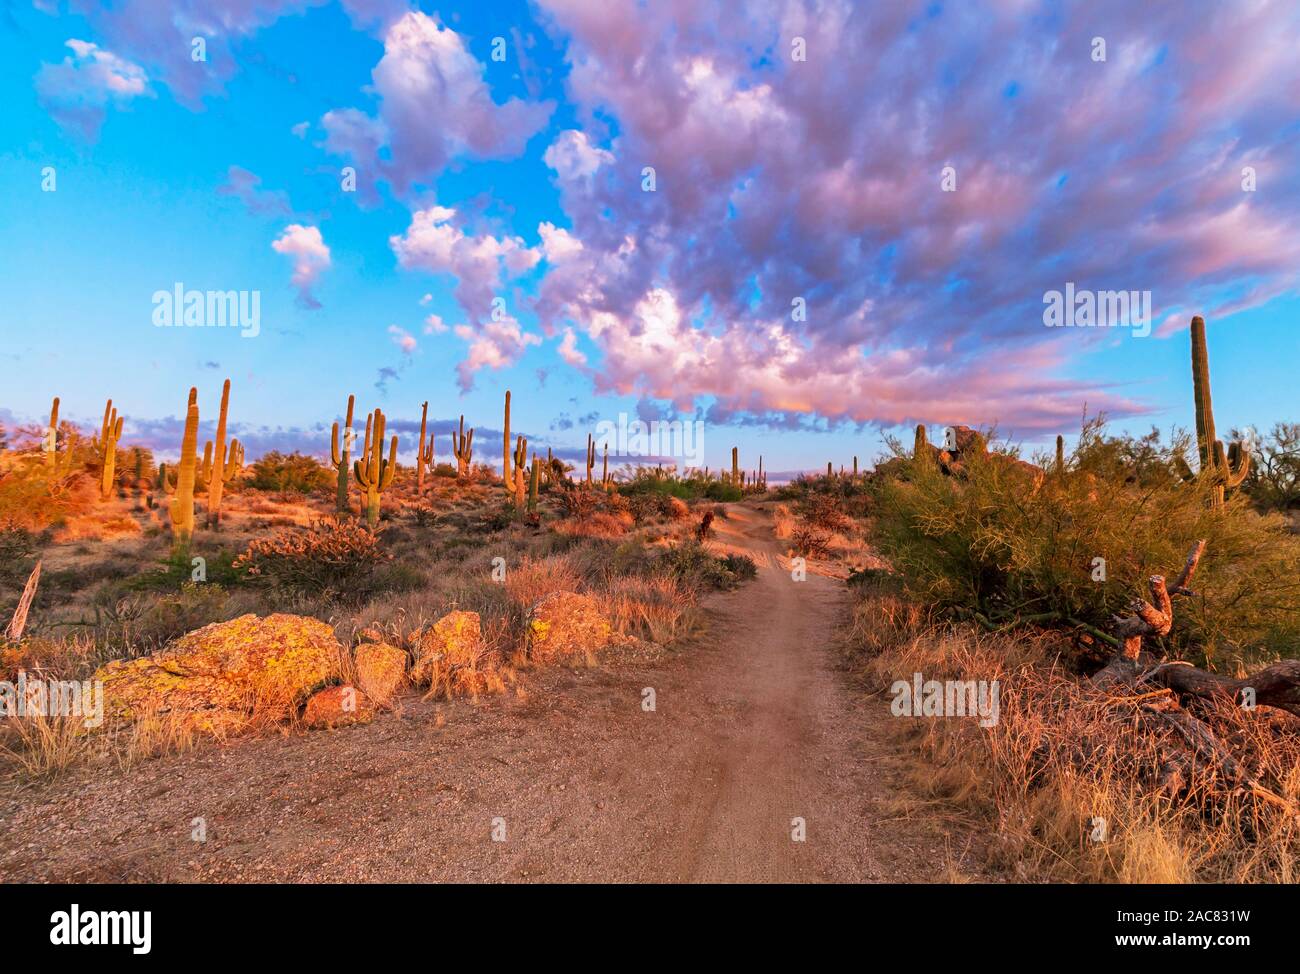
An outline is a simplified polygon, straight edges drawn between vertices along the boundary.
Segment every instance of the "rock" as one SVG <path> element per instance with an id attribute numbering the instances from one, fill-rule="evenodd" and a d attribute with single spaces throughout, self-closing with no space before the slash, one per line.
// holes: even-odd
<path id="1" fill-rule="evenodd" d="M 422 633 L 416 640 L 415 663 L 411 676 L 417 682 L 432 682 L 436 673 L 445 672 L 455 666 L 474 666 L 482 651 L 481 625 L 478 613 L 458 610 L 449 612 Z"/>
<path id="2" fill-rule="evenodd" d="M 612 630 L 598 603 L 591 596 L 570 592 L 556 592 L 543 597 L 531 610 L 529 624 L 529 657 L 537 661 L 544 662 L 563 657 L 592 654 L 610 643 Z"/>
<path id="3" fill-rule="evenodd" d="M 114 661 L 100 668 L 92 679 L 103 682 L 106 715 L 135 719 L 165 713 L 183 716 L 185 725 L 202 729 L 226 731 L 254 719 L 284 720 L 295 714 L 298 704 L 336 672 L 342 649 L 328 624 L 308 617 L 277 613 L 263 618 L 250 614 L 229 621 L 210 625 L 181 636 L 162 652 L 132 660 Z"/>
<path id="4" fill-rule="evenodd" d="M 404 651 L 385 643 L 364 643 L 355 649 L 355 661 L 358 685 L 364 694 L 380 706 L 387 706 L 405 679 L 407 655 Z"/>
<path id="5" fill-rule="evenodd" d="M 374 716 L 374 708 L 365 695 L 354 687 L 345 685 L 331 687 L 318 691 L 308 701 L 301 720 L 305 726 L 312 729 L 322 729 L 354 725 L 369 722 Z"/>

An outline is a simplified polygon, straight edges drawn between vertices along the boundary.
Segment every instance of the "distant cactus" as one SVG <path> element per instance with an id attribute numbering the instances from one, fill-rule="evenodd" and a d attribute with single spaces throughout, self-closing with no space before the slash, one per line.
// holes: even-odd
<path id="1" fill-rule="evenodd" d="M 595 443 L 590 432 L 588 436 L 586 462 L 586 482 L 588 485 L 592 484 L 593 474 L 596 452 Z"/>
<path id="2" fill-rule="evenodd" d="M 339 513 L 347 513 L 349 509 L 349 492 L 348 481 L 350 461 L 350 452 L 354 437 L 352 430 L 355 397 L 349 394 L 343 437 L 341 443 L 339 423 L 335 422 L 332 426 L 331 458 L 337 474 L 336 509 Z"/>
<path id="3" fill-rule="evenodd" d="M 1201 316 L 1194 316 L 1191 325 L 1191 352 L 1198 450 L 1200 459 L 1200 475 L 1210 486 L 1212 504 L 1216 507 L 1223 505 L 1226 490 L 1238 488 L 1249 474 L 1251 459 L 1250 452 L 1239 442 L 1234 442 L 1225 454 L 1222 442 L 1217 440 L 1212 404 L 1205 323 Z"/>
<path id="4" fill-rule="evenodd" d="M 474 432 L 472 426 L 467 435 L 465 430 L 463 413 L 460 417 L 459 436 L 455 430 L 452 431 L 453 454 L 457 462 L 457 477 L 463 479 L 469 476 L 471 466 L 473 449 L 472 444 Z"/>
<path id="5" fill-rule="evenodd" d="M 532 460 L 530 476 L 528 503 L 528 510 L 535 514 L 537 510 L 540 473 L 539 463 L 535 454 Z"/>
<path id="6" fill-rule="evenodd" d="M 209 527 L 215 530 L 220 528 L 221 506 L 225 485 L 238 475 L 244 461 L 244 448 L 238 439 L 232 439 L 228 448 L 226 441 L 227 419 L 231 383 L 229 379 L 224 382 L 215 442 L 210 441 L 205 444 L 199 481 L 207 488 L 207 518 Z"/>
<path id="7" fill-rule="evenodd" d="M 741 484 L 739 469 L 738 454 L 738 448 L 733 446 L 732 451 L 731 474 L 731 483 L 736 486 L 740 486 Z"/>
<path id="8" fill-rule="evenodd" d="M 601 482 L 602 486 L 607 492 L 612 491 L 612 481 L 609 474 L 608 467 L 608 444 L 605 444 L 602 463 L 602 477 Z"/>
<path id="9" fill-rule="evenodd" d="M 66 432 L 63 452 L 59 453 L 59 413 L 60 399 L 56 396 L 52 402 L 50 422 L 43 440 L 44 461 L 48 480 L 53 485 L 67 476 L 72 468 L 77 436 L 71 428 Z"/>
<path id="10" fill-rule="evenodd" d="M 1065 469 L 1064 442 L 1063 436 L 1059 435 L 1056 438 L 1056 449 L 1055 470 L 1058 474 L 1063 473 Z"/>
<path id="11" fill-rule="evenodd" d="M 398 437 L 393 434 L 387 461 L 382 456 L 386 420 L 382 410 L 376 408 L 372 415 L 368 416 L 362 458 L 354 462 L 354 477 L 364 493 L 367 523 L 373 530 L 379 523 L 381 493 L 390 486 L 396 471 L 396 461 L 398 446 Z"/>
<path id="12" fill-rule="evenodd" d="M 193 533 L 194 525 L 194 490 L 196 474 L 196 452 L 199 417 L 196 388 L 190 389 L 179 464 L 174 477 L 160 464 L 160 479 L 164 490 L 172 497 L 169 512 L 173 527 L 173 544 L 176 551 L 187 551 Z"/>
<path id="13" fill-rule="evenodd" d="M 114 483 L 117 446 L 123 429 L 123 418 L 118 416 L 110 398 L 107 402 L 99 437 L 94 440 L 94 447 L 101 457 L 102 465 L 100 494 L 102 500 L 109 500 L 112 494 Z"/>

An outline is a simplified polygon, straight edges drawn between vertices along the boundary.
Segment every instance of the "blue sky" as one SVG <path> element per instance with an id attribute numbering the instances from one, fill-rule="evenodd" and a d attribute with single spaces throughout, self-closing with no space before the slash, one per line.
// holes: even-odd
<path id="1" fill-rule="evenodd" d="M 1186 319 L 1208 316 L 1219 428 L 1296 417 L 1297 132 L 1294 15 L 1269 5 L 1224 37 L 1214 90 L 1203 77 L 1201 42 L 1183 23 L 1114 5 L 992 4 L 1004 29 L 950 5 L 901 4 L 875 21 L 836 3 L 739 17 L 714 4 L 456 4 L 358 3 L 252 3 L 156 5 L 137 21 L 96 5 L 12 9 L 0 33 L 0 283 L 0 418 L 36 420 L 59 394 L 64 416 L 92 424 L 112 395 L 134 436 L 167 452 L 191 384 L 209 422 L 225 376 L 233 379 L 232 420 L 248 444 L 323 451 L 348 395 L 409 423 L 427 398 L 431 416 L 498 430 L 504 389 L 513 389 L 513 425 L 537 446 L 579 450 L 596 421 L 627 414 L 704 416 L 707 463 L 719 467 L 737 444 L 747 466 L 762 452 L 771 470 L 810 469 L 879 453 L 882 433 L 922 423 L 997 424 L 1032 446 L 1075 429 L 1085 401 L 1133 430 L 1191 422 Z M 1119 330 L 1045 330 L 1039 317 L 1044 286 L 1151 289 L 1160 327 L 1143 340 Z M 247 340 L 235 329 L 154 329 L 150 296 L 179 282 L 196 289 L 261 291 L 261 333 Z M 293 228 L 314 228 L 329 251 L 328 265 L 311 273 L 309 308 L 291 282 L 293 256 L 272 249 Z M 493 331 L 480 297 L 502 296 L 514 330 Z M 811 69 L 790 60 L 793 34 L 808 38 Z M 1240 168 L 1258 168 L 1260 186 L 1243 205 Z M 789 322 L 790 294 L 807 296 L 808 323 Z M 1104 65 L 1087 58 L 1094 33 L 1111 39 Z M 190 61 L 188 38 L 208 37 L 208 62 Z M 258 184 L 244 199 L 229 191 L 233 172 Z M 640 172 L 653 163 L 663 188 L 645 194 Z M 355 138 L 356 125 L 385 134 L 377 150 Z M 355 167 L 361 192 L 341 192 L 340 170 Z M 957 192 L 939 191 L 943 164 L 955 165 Z M 476 441 L 485 460 L 500 456 L 486 433 Z M 42 191 L 44 168 L 53 167 L 58 189 Z M 505 61 L 492 61 L 493 38 L 504 39 Z M 855 57 L 874 74 L 853 82 Z"/>

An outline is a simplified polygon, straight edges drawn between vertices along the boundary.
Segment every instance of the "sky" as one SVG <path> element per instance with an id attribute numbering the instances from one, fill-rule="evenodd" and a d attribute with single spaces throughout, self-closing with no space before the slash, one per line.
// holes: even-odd
<path id="1" fill-rule="evenodd" d="M 113 3 L 39 1 L 0 9 L 0 422 L 43 421 L 56 394 L 64 416 L 96 430 L 108 396 L 127 418 L 123 440 L 176 454 L 188 388 L 195 386 L 209 437 L 224 378 L 232 379 L 230 426 L 253 456 L 271 448 L 328 454 L 330 428 L 355 393 L 358 417 L 382 407 L 409 461 L 425 400 L 442 460 L 457 416 L 476 427 L 476 459 L 499 462 L 503 391 L 512 390 L 512 429 L 572 459 L 601 421 L 678 419 L 702 422 L 705 464 L 764 463 L 774 476 L 878 457 L 886 434 L 909 436 L 914 424 L 992 426 L 1031 452 L 1100 410 L 1122 431 L 1192 423 L 1187 324 L 1194 313 L 1207 317 L 1218 428 L 1300 419 L 1296 353 L 1300 348 L 1300 7 L 1291 2 L 879 2 L 546 0 L 412 5 L 402 0 L 141 0 Z M 175 290 L 243 293 L 257 313 L 255 327 L 167 326 L 164 298 Z M 1150 318 L 1048 328 L 1044 308 L 1069 293 L 1134 292 Z"/>

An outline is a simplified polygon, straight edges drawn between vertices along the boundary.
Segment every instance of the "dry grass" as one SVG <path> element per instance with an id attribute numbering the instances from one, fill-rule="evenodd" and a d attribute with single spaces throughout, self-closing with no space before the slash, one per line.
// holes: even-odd
<path id="1" fill-rule="evenodd" d="M 672 644 L 692 629 L 698 620 L 693 594 L 677 580 L 668 576 L 626 577 L 612 579 L 598 596 L 616 632 L 625 636 L 636 636 L 664 645 Z"/>
<path id="2" fill-rule="evenodd" d="M 929 624 L 920 608 L 874 592 L 857 605 L 850 634 L 855 658 L 867 683 L 887 693 L 892 682 L 921 672 L 925 679 L 1000 680 L 1000 720 L 991 729 L 961 718 L 899 718 L 899 731 L 926 759 L 913 773 L 918 792 L 981 819 L 992 834 L 992 862 L 1024 881 L 1109 882 L 1296 882 L 1300 877 L 1300 819 L 1271 802 L 1215 789 L 1203 773 L 1193 772 L 1188 789 L 1173 801 L 1160 797 L 1154 785 L 1172 745 L 1168 735 L 1137 721 L 1134 701 L 1097 692 L 1065 668 L 1063 641 L 1047 636 L 1014 639 Z M 1263 706 L 1253 711 L 1220 705 L 1197 710 L 1258 780 L 1300 809 L 1300 720 Z"/>

